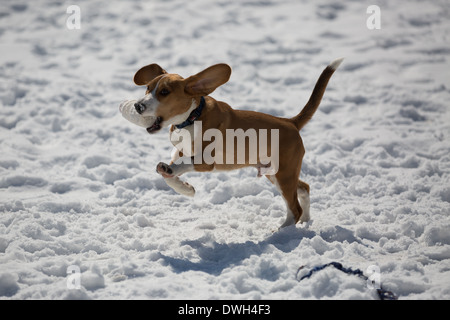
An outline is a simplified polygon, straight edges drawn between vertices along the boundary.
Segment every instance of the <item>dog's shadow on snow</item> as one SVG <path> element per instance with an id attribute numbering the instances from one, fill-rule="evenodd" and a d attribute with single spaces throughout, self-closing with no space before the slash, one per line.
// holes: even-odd
<path id="1" fill-rule="evenodd" d="M 297 228 L 293 226 L 276 232 L 271 235 L 267 238 L 259 242 L 248 241 L 243 243 L 221 243 L 196 240 L 183 241 L 180 245 L 188 245 L 197 250 L 200 261 L 194 262 L 187 259 L 171 257 L 161 254 L 161 258 L 169 265 L 173 268 L 174 272 L 180 273 L 188 271 L 200 271 L 208 273 L 212 275 L 218 275 L 226 268 L 236 265 L 253 255 L 260 255 L 265 252 L 271 245 L 282 251 L 287 253 L 295 249 L 304 238 L 313 238 L 317 233 L 307 229 Z"/>

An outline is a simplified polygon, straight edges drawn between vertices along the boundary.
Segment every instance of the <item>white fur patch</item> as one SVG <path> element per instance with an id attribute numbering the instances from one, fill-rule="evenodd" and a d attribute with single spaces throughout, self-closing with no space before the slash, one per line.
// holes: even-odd
<path id="1" fill-rule="evenodd" d="M 304 189 L 297 189 L 297 193 L 301 207 L 303 212 L 300 218 L 300 223 L 307 222 L 310 220 L 310 197 L 308 192 Z"/>
<path id="2" fill-rule="evenodd" d="M 189 116 L 192 111 L 197 107 L 195 99 L 193 99 L 191 105 L 187 111 L 181 114 L 179 114 L 167 120 L 163 119 L 163 121 L 161 124 L 162 127 L 165 127 L 171 125 L 177 125 L 183 123 Z"/>

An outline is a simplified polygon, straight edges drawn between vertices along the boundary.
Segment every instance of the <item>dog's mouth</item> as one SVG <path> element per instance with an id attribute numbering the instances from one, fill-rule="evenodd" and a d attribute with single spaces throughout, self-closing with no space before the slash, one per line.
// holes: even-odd
<path id="1" fill-rule="evenodd" d="M 155 121 L 151 126 L 146 129 L 148 133 L 152 134 L 160 130 L 161 128 L 162 117 L 157 117 Z"/>

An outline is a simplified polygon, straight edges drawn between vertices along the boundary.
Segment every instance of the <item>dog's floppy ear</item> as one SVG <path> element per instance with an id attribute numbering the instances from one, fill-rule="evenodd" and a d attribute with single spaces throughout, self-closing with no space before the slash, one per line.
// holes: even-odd
<path id="1" fill-rule="evenodd" d="M 163 74 L 166 74 L 167 72 L 157 64 L 152 64 L 145 66 L 138 70 L 135 75 L 134 77 L 134 81 L 136 85 L 145 85 L 147 84 L 155 78 Z"/>
<path id="2" fill-rule="evenodd" d="M 216 88 L 225 83 L 229 80 L 231 73 L 231 68 L 226 64 L 216 64 L 204 70 L 197 74 L 185 79 L 185 92 L 192 96 L 204 96 L 209 94 L 213 92 Z"/>

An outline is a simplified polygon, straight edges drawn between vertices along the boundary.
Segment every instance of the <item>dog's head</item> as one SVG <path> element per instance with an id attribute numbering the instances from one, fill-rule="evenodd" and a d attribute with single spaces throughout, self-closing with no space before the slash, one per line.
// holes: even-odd
<path id="1" fill-rule="evenodd" d="M 150 64 L 137 71 L 134 77 L 135 84 L 141 86 L 145 85 L 147 89 L 144 97 L 138 100 L 135 105 L 136 111 L 143 116 L 150 116 L 155 117 L 156 121 L 151 127 L 147 128 L 148 133 L 153 133 L 158 131 L 163 127 L 179 124 L 185 121 L 193 110 L 197 107 L 201 96 L 205 96 L 211 93 L 218 87 L 228 81 L 231 74 L 231 68 L 226 64 L 216 64 L 204 70 L 197 74 L 184 79 L 180 75 L 168 73 L 157 64 Z"/>

